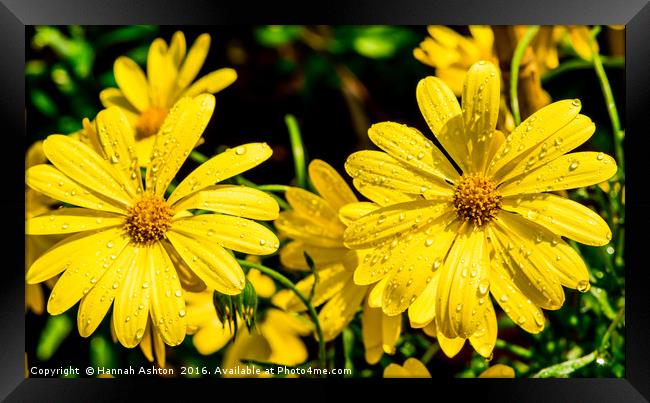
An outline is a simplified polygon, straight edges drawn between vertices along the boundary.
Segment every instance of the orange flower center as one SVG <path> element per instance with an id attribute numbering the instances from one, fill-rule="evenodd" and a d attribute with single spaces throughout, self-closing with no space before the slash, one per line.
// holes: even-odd
<path id="1" fill-rule="evenodd" d="M 141 138 L 147 137 L 156 134 L 162 125 L 169 110 L 153 106 L 141 113 L 136 123 L 136 127 L 137 135 Z"/>
<path id="2" fill-rule="evenodd" d="M 494 218 L 496 214 L 501 207 L 501 197 L 496 188 L 496 184 L 491 179 L 487 178 L 480 174 L 469 174 L 463 176 L 454 191 L 453 204 L 459 218 L 465 221 L 470 221 L 477 226 L 481 226 L 487 223 Z"/>
<path id="3" fill-rule="evenodd" d="M 124 229 L 134 243 L 141 245 L 149 245 L 163 238 L 165 234 L 171 226 L 171 219 L 173 215 L 173 210 L 161 197 L 146 195 L 138 201 L 129 209 L 126 221 L 124 225 Z"/>

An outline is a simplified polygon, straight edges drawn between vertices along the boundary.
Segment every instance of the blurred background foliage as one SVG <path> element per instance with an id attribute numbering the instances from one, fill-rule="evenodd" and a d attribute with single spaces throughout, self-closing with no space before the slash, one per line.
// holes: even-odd
<path id="1" fill-rule="evenodd" d="M 101 108 L 98 93 L 104 88 L 115 85 L 112 69 L 115 58 L 125 54 L 144 67 L 150 42 L 158 36 L 168 41 L 176 30 L 183 30 L 189 43 L 206 31 L 213 39 L 202 73 L 222 67 L 235 67 L 239 77 L 233 85 L 216 95 L 217 107 L 198 150 L 209 156 L 225 146 L 265 140 L 274 149 L 272 159 L 246 176 L 255 183 L 296 184 L 295 164 L 285 114 L 296 116 L 307 160 L 319 157 L 343 172 L 343 162 L 352 151 L 371 147 L 366 132 L 371 123 L 389 120 L 407 124 L 432 137 L 418 111 L 415 96 L 416 82 L 436 71 L 413 58 L 413 50 L 428 34 L 425 26 L 269 26 L 247 27 L 67 26 L 27 27 L 28 48 L 26 52 L 27 126 L 27 146 L 53 133 L 69 133 L 80 129 L 83 117 L 93 118 Z M 586 294 L 566 289 L 566 304 L 558 311 L 545 311 L 548 325 L 540 335 L 530 335 L 517 327 L 499 311 L 499 337 L 492 360 L 488 362 L 467 346 L 452 360 L 443 355 L 435 340 L 412 328 L 402 333 L 395 356 L 384 355 L 378 364 L 370 366 L 364 360 L 359 317 L 340 336 L 327 344 L 329 364 L 335 368 L 351 368 L 353 377 L 380 376 L 389 362 L 402 362 L 409 357 L 421 358 L 434 377 L 474 377 L 496 362 L 510 365 L 521 376 L 624 377 L 625 360 L 624 323 L 624 184 L 621 174 L 611 182 L 570 192 L 569 197 L 595 209 L 607 220 L 615 235 L 611 244 L 600 248 L 575 244 L 590 267 L 592 287 Z M 54 367 L 70 365 L 83 368 L 89 365 L 120 368 L 130 365 L 149 365 L 139 349 L 126 350 L 112 341 L 108 319 L 88 340 L 80 337 L 76 330 L 76 307 L 59 316 L 26 314 L 26 352 L 29 366 Z M 584 113 L 596 123 L 596 134 L 581 149 L 593 149 L 615 155 L 615 138 L 599 81 L 591 62 L 582 61 L 566 42 L 560 45 L 560 66 L 543 74 L 541 83 L 552 99 L 580 98 Z M 624 115 L 624 30 L 606 27 L 596 37 L 601 53 L 607 57 L 606 71 L 620 117 Z M 213 367 L 221 362 L 224 350 L 211 356 L 199 355 L 188 336 L 180 347 L 167 348 L 167 366 L 205 365 Z M 305 337 L 310 359 L 316 359 L 318 346 L 312 337 Z M 263 264 L 281 270 L 277 256 L 270 257 Z M 263 312 L 270 302 L 260 297 L 259 312 Z M 468 27 L 453 27 L 458 33 L 469 35 Z M 287 276 L 297 282 L 302 275 L 288 272 Z"/>

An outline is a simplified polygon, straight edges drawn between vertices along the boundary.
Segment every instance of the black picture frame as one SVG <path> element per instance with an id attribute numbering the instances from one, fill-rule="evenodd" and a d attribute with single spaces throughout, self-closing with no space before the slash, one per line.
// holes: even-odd
<path id="1" fill-rule="evenodd" d="M 328 394 L 353 389 L 356 397 L 367 393 L 399 399 L 437 399 L 449 396 L 461 401 L 471 397 L 502 401 L 570 401 L 600 401 L 633 402 L 650 400 L 650 294 L 646 289 L 650 282 L 644 249 L 644 230 L 650 227 L 650 197 L 645 194 L 648 155 L 650 83 L 648 68 L 650 64 L 650 5 L 647 0 L 606 1 L 574 0 L 525 1 L 519 0 L 453 0 L 421 2 L 416 0 L 378 1 L 268 2 L 253 5 L 247 2 L 132 0 L 105 1 L 97 0 L 0 0 L 0 67 L 2 126 L 1 164 L 4 187 L 0 199 L 4 263 L 2 267 L 0 318 L 0 396 L 8 401 L 80 401 L 113 400 L 138 397 L 169 399 L 176 395 L 185 400 L 199 398 L 199 393 L 207 393 L 208 398 L 251 400 L 252 393 L 268 400 L 323 400 Z M 123 25 L 136 23 L 201 25 L 276 23 L 389 24 L 614 24 L 626 24 L 626 126 L 625 154 L 627 163 L 626 244 L 626 370 L 624 379 L 526 379 L 504 380 L 458 379 L 432 380 L 342 379 L 253 381 L 201 379 L 25 379 L 23 255 L 24 180 L 23 159 L 25 147 L 25 25 L 110 24 Z"/>

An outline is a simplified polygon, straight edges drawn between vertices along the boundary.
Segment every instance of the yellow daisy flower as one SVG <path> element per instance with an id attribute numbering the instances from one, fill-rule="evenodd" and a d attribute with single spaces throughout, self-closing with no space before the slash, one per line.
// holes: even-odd
<path id="1" fill-rule="evenodd" d="M 237 77 L 236 71 L 228 67 L 213 71 L 194 81 L 201 69 L 208 53 L 211 39 L 209 34 L 201 34 L 186 53 L 185 35 L 179 31 L 174 34 L 169 45 L 161 38 L 154 39 L 149 49 L 145 74 L 133 60 L 122 55 L 114 62 L 114 76 L 119 88 L 106 88 L 100 94 L 100 99 L 104 107 L 116 106 L 121 109 L 136 132 L 136 140 L 135 149 L 141 164 L 147 163 L 154 145 L 155 135 L 161 127 L 172 106 L 183 97 L 191 97 L 204 93 L 216 93 L 233 83 Z"/>
<path id="2" fill-rule="evenodd" d="M 436 75 L 448 85 L 456 95 L 461 95 L 466 73 L 470 66 L 480 60 L 487 60 L 498 63 L 493 51 L 494 37 L 492 30 L 489 26 L 469 26 L 471 37 L 465 37 L 447 26 L 427 26 L 429 36 L 420 43 L 419 47 L 414 49 L 413 54 L 416 59 L 422 63 L 436 68 Z"/>
<path id="3" fill-rule="evenodd" d="M 244 272 L 227 248 L 250 254 L 269 254 L 278 249 L 278 239 L 271 231 L 250 219 L 268 220 L 276 218 L 279 208 L 274 199 L 263 192 L 241 186 L 212 185 L 256 166 L 271 156 L 272 151 L 266 144 L 256 143 L 239 146 L 215 156 L 194 170 L 165 198 L 167 189 L 206 126 L 213 112 L 215 100 L 212 95 L 204 94 L 193 98 L 183 98 L 172 109 L 156 139 L 143 184 L 134 142 L 133 130 L 119 108 L 110 108 L 99 113 L 96 120 L 96 129 L 100 139 L 101 154 L 69 136 L 51 135 L 44 141 L 43 150 L 52 165 L 40 164 L 27 170 L 26 178 L 28 186 L 50 197 L 78 207 L 64 208 L 27 220 L 26 231 L 29 235 L 70 234 L 33 263 L 26 276 L 28 284 L 36 284 L 63 272 L 48 300 L 47 309 L 52 316 L 64 312 L 81 300 L 78 312 L 78 330 L 84 338 L 93 333 L 115 299 L 112 318 L 117 337 L 122 345 L 133 348 L 145 337 L 148 319 L 152 318 L 150 330 L 156 330 L 167 345 L 179 345 L 186 333 L 186 313 L 182 287 L 188 289 L 206 287 L 225 294 L 239 294 L 245 286 Z M 187 210 L 206 210 L 216 214 L 191 215 Z"/>
<path id="4" fill-rule="evenodd" d="M 383 377 L 386 378 L 432 378 L 431 374 L 422 362 L 415 358 L 408 358 L 401 366 L 397 364 L 393 363 L 384 368 Z M 477 377 L 482 378 L 514 378 L 515 376 L 514 370 L 510 367 L 502 364 L 495 364 L 484 371 Z"/>
<path id="5" fill-rule="evenodd" d="M 360 216 L 389 203 L 404 200 L 399 194 L 388 195 L 377 189 L 360 186 L 361 193 L 378 204 L 366 202 L 360 203 L 343 178 L 326 162 L 314 159 L 308 167 L 310 178 L 320 196 L 299 188 L 290 187 L 285 196 L 293 210 L 281 212 L 275 224 L 282 236 L 292 240 L 280 250 L 280 262 L 287 268 L 305 270 L 309 268 L 304 256 L 305 251 L 313 259 L 318 277 L 312 300 L 314 306 L 324 305 L 318 314 L 325 342 L 336 338 L 354 317 L 359 308 L 363 303 L 362 330 L 366 360 L 372 364 L 378 362 L 384 352 L 392 355 L 401 330 L 401 317 L 382 315 L 380 301 L 373 300 L 370 287 L 354 285 L 352 277 L 359 260 L 363 259 L 364 253 L 349 250 L 343 243 L 343 234 L 347 224 Z M 272 301 L 282 308 L 294 311 L 305 311 L 306 307 L 291 290 L 281 290 Z M 316 277 L 312 274 L 297 283 L 297 287 L 305 296 L 310 294 Z"/>
<path id="6" fill-rule="evenodd" d="M 588 270 L 580 255 L 561 238 L 566 237 L 588 245 L 605 245 L 611 238 L 611 232 L 604 220 L 593 210 L 550 192 L 596 184 L 610 178 L 617 170 L 616 162 L 610 156 L 597 152 L 568 152 L 585 142 L 596 128 L 589 118 L 580 114 L 579 100 L 563 100 L 547 106 L 532 115 L 506 137 L 494 130 L 498 114 L 500 81 L 496 67 L 482 60 L 470 68 L 465 82 L 461 107 L 450 88 L 436 77 L 427 77 L 419 82 L 416 93 L 419 106 L 428 126 L 459 168 L 460 173 L 436 146 L 415 129 L 392 122 L 377 123 L 369 129 L 369 137 L 382 151 L 360 151 L 351 155 L 345 165 L 346 171 L 359 183 L 376 185 L 386 190 L 421 196 L 425 199 L 393 204 L 374 211 L 351 223 L 344 235 L 345 245 L 354 249 L 373 248 L 372 258 L 358 266 L 354 274 L 355 284 L 364 285 L 378 283 L 383 286 L 382 309 L 388 315 L 398 315 L 408 309 L 409 321 L 422 327 L 434 320 L 437 334 L 450 339 L 468 339 L 480 354 L 490 356 L 496 339 L 497 323 L 489 293 L 520 328 L 532 333 L 540 332 L 544 326 L 543 309 L 559 309 L 564 301 L 563 286 L 585 292 L 589 287 Z"/>

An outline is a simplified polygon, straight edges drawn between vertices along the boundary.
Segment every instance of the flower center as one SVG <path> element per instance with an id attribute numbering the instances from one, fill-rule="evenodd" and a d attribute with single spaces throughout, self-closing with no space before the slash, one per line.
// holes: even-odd
<path id="1" fill-rule="evenodd" d="M 501 206 L 501 196 L 496 189 L 496 185 L 492 180 L 487 178 L 480 174 L 469 174 L 463 176 L 454 191 L 453 202 L 454 206 L 459 218 L 465 221 L 469 221 L 478 226 L 482 226 L 491 220 L 496 214 Z"/>
<path id="2" fill-rule="evenodd" d="M 142 245 L 149 245 L 163 238 L 164 235 L 171 226 L 171 220 L 173 213 L 171 208 L 161 197 L 146 195 L 138 201 L 129 209 L 126 221 L 124 225 L 124 229 L 134 243 Z"/>
<path id="3" fill-rule="evenodd" d="M 152 106 L 141 113 L 136 123 L 136 127 L 137 135 L 142 138 L 156 134 L 162 125 L 168 112 L 167 109 Z"/>

